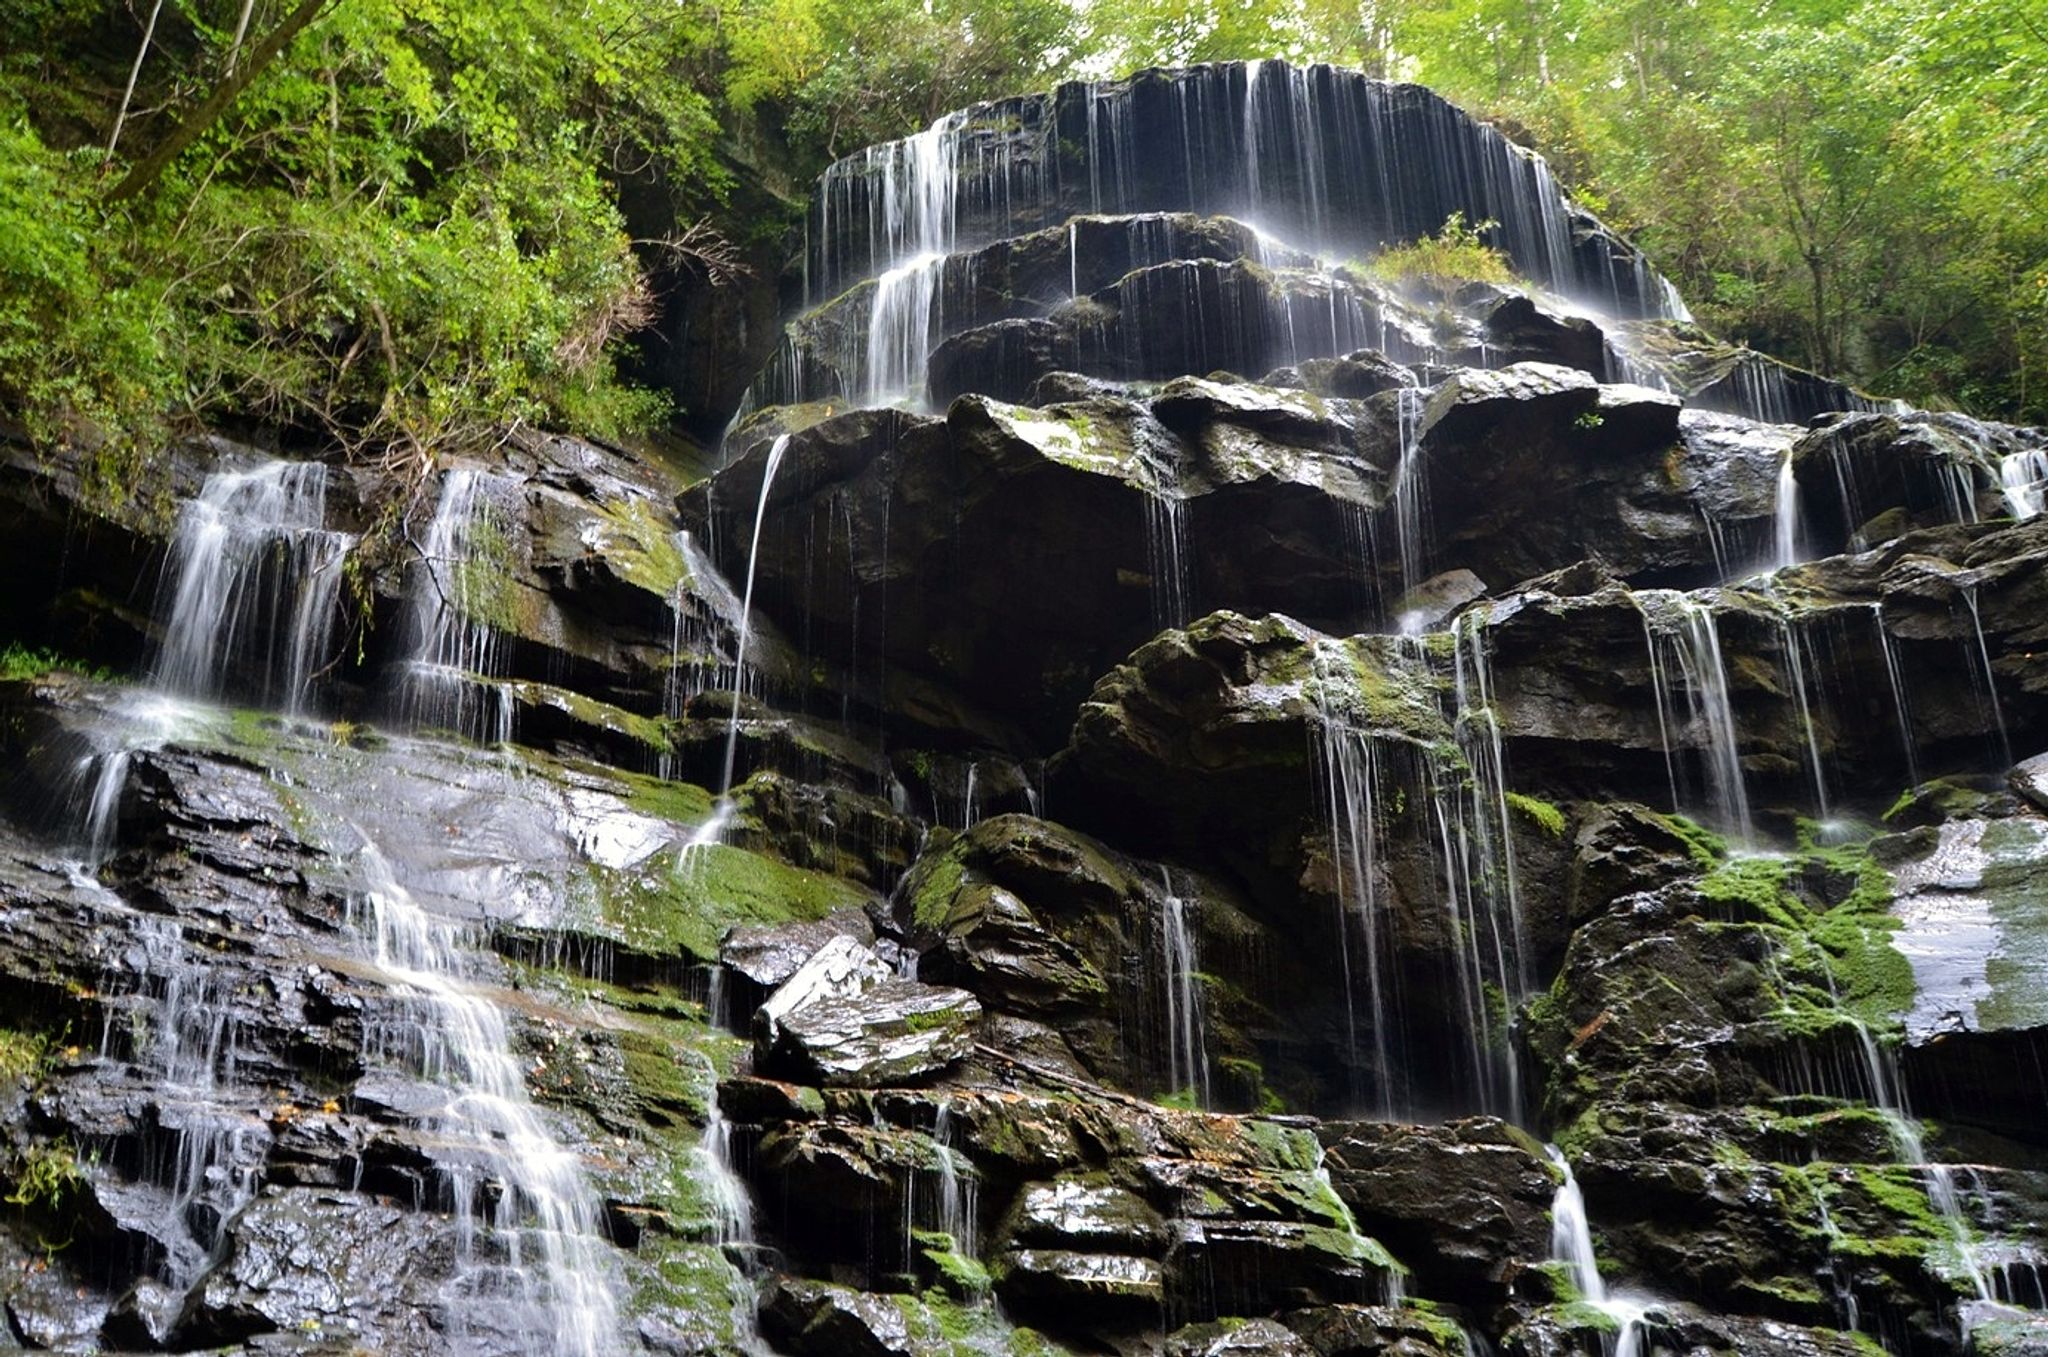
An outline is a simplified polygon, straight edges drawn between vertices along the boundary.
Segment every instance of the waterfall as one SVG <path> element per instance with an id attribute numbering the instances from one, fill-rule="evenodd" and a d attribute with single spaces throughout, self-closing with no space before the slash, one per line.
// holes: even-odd
<path id="1" fill-rule="evenodd" d="M 663 712 L 671 720 L 682 716 L 688 701 L 715 687 L 723 674 L 737 688 L 737 661 L 722 651 L 728 634 L 737 639 L 742 627 L 744 606 L 707 553 L 688 530 L 677 531 L 673 539 L 684 568 L 671 599 L 671 642 L 669 664 L 664 680 Z M 664 750 L 659 770 L 664 779 L 673 776 L 672 755 Z"/>
<path id="2" fill-rule="evenodd" d="M 59 787 L 66 847 L 86 869 L 97 869 L 113 853 L 118 837 L 121 802 L 134 754 L 156 751 L 171 741 L 206 729 L 223 719 L 221 712 L 148 690 L 123 692 L 112 700 L 107 718 L 84 731 L 85 748 L 60 775 Z"/>
<path id="3" fill-rule="evenodd" d="M 1484 607 L 1471 610 L 1453 624 L 1453 725 L 1459 744 L 1472 773 L 1469 783 L 1479 860 L 1488 874 L 1487 895 L 1504 903 L 1508 922 L 1507 956 L 1497 951 L 1496 970 L 1505 983 L 1512 977 L 1507 999 L 1516 1000 L 1530 989 L 1525 960 L 1526 951 L 1509 803 L 1505 747 L 1495 702 L 1487 636 L 1491 613 Z M 1497 950 L 1502 946 L 1497 926 L 1494 931 Z M 1519 1111 L 1519 1097 L 1510 1102 Z"/>
<path id="4" fill-rule="evenodd" d="M 1999 467 L 2002 492 L 2014 518 L 2023 520 L 2040 514 L 2048 503 L 2048 450 L 2030 449 L 2002 456 Z"/>
<path id="5" fill-rule="evenodd" d="M 1146 496 L 1146 546 L 1153 624 L 1156 630 L 1185 626 L 1190 619 L 1192 592 L 1186 505 L 1180 486 L 1181 469 L 1177 451 L 1170 446 L 1157 449 L 1141 448 Z"/>
<path id="6" fill-rule="evenodd" d="M 1644 1357 L 1647 1341 L 1645 1325 L 1648 1303 L 1618 1293 L 1610 1295 L 1600 1274 L 1590 1230 L 1590 1221 L 1581 1189 L 1567 1159 L 1555 1145 L 1546 1145 L 1544 1149 L 1563 1177 L 1552 1200 L 1551 1260 L 1565 1265 L 1573 1285 L 1585 1302 L 1614 1321 L 1618 1330 L 1610 1357 Z"/>
<path id="7" fill-rule="evenodd" d="M 168 598 L 153 682 L 164 691 L 217 701 L 242 677 L 259 702 L 295 713 L 305 709 L 317 670 L 325 664 L 339 602 L 343 560 L 355 542 L 353 535 L 325 529 L 326 467 L 317 463 L 273 461 L 245 470 L 213 472 L 180 511 L 165 571 Z"/>
<path id="8" fill-rule="evenodd" d="M 1878 643 L 1884 662 L 1909 778 L 1908 787 L 1917 787 L 1920 783 L 1917 759 L 1917 746 L 1902 668 L 1895 642 L 1884 622 L 1882 602 L 1873 602 L 1869 607 Z"/>
<path id="9" fill-rule="evenodd" d="M 1427 483 L 1423 470 L 1420 423 L 1423 410 L 1422 391 L 1405 386 L 1396 391 L 1398 458 L 1390 502 L 1395 526 L 1403 595 L 1423 582 L 1426 565 L 1428 524 Z"/>
<path id="10" fill-rule="evenodd" d="M 748 650 L 752 631 L 753 599 L 762 533 L 773 484 L 790 440 L 790 435 L 784 434 L 776 438 L 767 451 L 752 532 L 740 614 L 740 622 L 735 657 L 732 699 L 724 756 L 720 796 L 721 803 L 730 799 L 734 775 L 743 695 L 746 687 Z"/>
<path id="11" fill-rule="evenodd" d="M 1992 1299 L 1992 1292 L 1976 1248 L 1972 1229 L 1963 1209 L 1951 1168 L 1929 1159 L 1920 1123 L 1909 1112 L 1895 1055 L 1880 1047 L 1867 1024 L 1844 1012 L 1858 1038 L 1873 1103 L 1885 1114 L 1901 1162 L 1924 1173 L 1929 1202 L 1952 1230 L 1957 1260 L 1980 1301 Z"/>
<path id="12" fill-rule="evenodd" d="M 937 1156 L 939 1188 L 938 1230 L 952 1238 L 955 1253 L 965 1259 L 978 1260 L 980 1255 L 979 1229 L 979 1178 L 971 1163 L 954 1148 L 955 1120 L 950 1099 L 941 1096 L 935 1114 L 933 1136 Z"/>
<path id="13" fill-rule="evenodd" d="M 979 819 L 977 801 L 978 762 L 974 760 L 967 760 L 963 777 L 961 805 L 961 831 L 965 833 L 973 828 Z"/>
<path id="14" fill-rule="evenodd" d="M 1643 617 L 1659 726 L 1672 785 L 1674 810 L 1683 810 L 1673 738 L 1695 733 L 1704 743 L 1705 772 L 1718 825 L 1743 846 L 1755 841 L 1738 745 L 1738 735 L 1712 606 L 1676 590 L 1637 591 L 1631 595 Z M 1686 718 L 1681 724 L 1674 702 L 1674 680 L 1687 702 Z"/>
<path id="15" fill-rule="evenodd" d="M 1376 1092 L 1373 1107 L 1378 1118 L 1391 1121 L 1395 1112 L 1395 1076 L 1389 1020 L 1389 986 L 1383 978 L 1382 952 L 1392 950 L 1380 936 L 1387 912 L 1379 901 L 1379 819 L 1375 800 L 1378 777 L 1377 751 L 1372 741 L 1343 724 L 1332 683 L 1318 681 L 1316 688 L 1324 821 L 1329 826 L 1337 913 L 1337 950 L 1344 987 L 1348 1048 L 1354 1067 L 1361 1054 L 1358 1027 L 1359 1010 L 1352 969 L 1354 924 L 1363 936 L 1366 1009 Z"/>
<path id="16" fill-rule="evenodd" d="M 1819 818 L 1824 822 L 1831 818 L 1832 812 L 1817 728 L 1809 695 L 1805 643 L 1793 609 L 1780 602 L 1777 619 L 1781 649 L 1785 659 L 1787 685 L 1795 702 L 1812 781 Z"/>
<path id="17" fill-rule="evenodd" d="M 758 1299 L 751 1277 L 759 1262 L 753 1207 L 746 1183 L 738 1171 L 733 1145 L 733 1127 L 724 1114 L 718 1097 L 716 1073 L 705 1060 L 712 1085 L 704 1131 L 695 1152 L 694 1176 L 712 1210 L 715 1244 L 736 1270 L 735 1289 L 738 1296 L 733 1316 L 742 1351 L 751 1354 L 768 1352 L 758 1333 Z"/>
<path id="18" fill-rule="evenodd" d="M 140 975 L 131 999 L 109 1007 L 101 1054 L 113 1044 L 113 1020 L 125 1010 L 134 1064 L 154 1082 L 154 1115 L 160 1129 L 172 1137 L 175 1147 L 164 1157 L 147 1156 L 143 1173 L 165 1191 L 164 1203 L 150 1209 L 151 1231 L 165 1250 L 158 1277 L 138 1295 L 154 1330 L 167 1334 L 180 1319 L 186 1296 L 213 1270 L 229 1240 L 229 1231 L 254 1195 L 256 1177 L 271 1144 L 271 1133 L 254 1112 L 229 1106 L 238 1083 L 238 1024 L 235 974 L 192 946 L 178 923 L 170 919 L 136 918 L 134 933 L 138 946 L 128 957 Z"/>
<path id="19" fill-rule="evenodd" d="M 2013 763 L 2013 754 L 1997 689 L 1997 681 L 1982 623 L 1976 584 L 1959 585 L 1958 591 L 1969 612 L 1975 641 L 1973 658 L 1981 663 L 1988 707 L 1996 728 L 2000 751 L 2007 766 Z"/>
<path id="20" fill-rule="evenodd" d="M 1431 868 L 1432 905 L 1457 944 L 1445 977 L 1456 997 L 1454 1030 L 1443 1034 L 1463 1060 L 1435 1073 L 1455 1081 L 1446 1092 L 1456 1106 L 1515 1119 L 1521 1115 L 1519 1073 L 1511 1042 L 1511 1007 L 1527 990 L 1502 753 L 1480 638 L 1476 633 L 1454 644 L 1453 684 L 1460 694 L 1444 716 L 1452 731 L 1452 742 L 1423 745 L 1360 727 L 1358 668 L 1346 642 L 1315 638 L 1312 693 L 1317 709 L 1317 769 L 1338 906 L 1338 947 L 1348 1015 L 1347 1039 L 1353 1063 L 1368 1059 L 1375 1073 L 1373 1114 L 1388 1119 L 1408 1110 L 1415 1073 L 1413 1021 L 1401 996 L 1383 875 L 1382 809 L 1390 805 L 1413 821 L 1421 858 Z M 1437 687 L 1425 638 L 1402 638 L 1392 653 L 1404 672 L 1392 682 Z M 1362 947 L 1363 1005 L 1354 976 L 1354 945 Z"/>
<path id="21" fill-rule="evenodd" d="M 1210 1101 L 1204 1018 L 1196 939 L 1189 925 L 1187 901 L 1174 890 L 1171 869 L 1161 866 L 1160 928 L 1165 1024 L 1168 1041 L 1167 1066 L 1171 1091 L 1191 1094 L 1196 1108 L 1208 1107 Z"/>
<path id="22" fill-rule="evenodd" d="M 806 242 L 806 303 L 815 303 L 925 253 L 949 253 L 1059 222 L 1083 195 L 1089 212 L 1180 211 L 1257 217 L 1266 229 L 1341 259 L 1436 232 L 1454 211 L 1470 222 L 1496 221 L 1495 238 L 1520 272 L 1540 285 L 1614 316 L 1687 318 L 1674 290 L 1625 242 L 1596 228 L 1570 203 L 1543 160 L 1428 92 L 1325 66 L 1266 61 L 1142 74 L 1124 82 L 1069 82 L 1056 91 L 956 111 L 909 138 L 864 149 L 826 168 L 816 187 Z"/>
<path id="23" fill-rule="evenodd" d="M 1781 459 L 1776 484 L 1774 550 L 1772 569 L 1780 570 L 1798 563 L 1798 540 L 1800 525 L 1800 507 L 1791 451 L 1789 447 Z"/>
<path id="24" fill-rule="evenodd" d="M 509 489 L 506 479 L 474 467 L 455 467 L 444 473 L 437 504 L 419 560 L 413 566 L 409 600 L 412 634 L 409 656 L 400 668 L 399 707 L 414 726 L 442 728 L 469 739 L 503 744 L 512 738 L 510 693 L 490 683 L 502 668 L 501 641 L 492 619 L 504 619 L 514 588 L 507 520 L 493 498 Z"/>
<path id="25" fill-rule="evenodd" d="M 903 404 L 922 407 L 932 334 L 943 322 L 937 313 L 946 258 L 940 253 L 925 253 L 886 271 L 877 278 L 870 301 L 865 350 L 861 357 L 865 378 L 859 390 L 848 395 L 860 406 Z"/>
<path id="26" fill-rule="evenodd" d="M 600 1207 L 575 1155 L 552 1136 L 528 1094 L 524 1064 L 515 1054 L 505 1012 L 465 978 L 476 942 L 457 926 L 432 917 L 406 890 L 379 849 L 365 838 L 361 859 L 375 963 L 395 989 L 395 1010 L 367 1023 L 366 1042 L 379 1058 L 401 1062 L 421 1079 L 444 1088 L 447 1102 L 425 1117 L 432 1135 L 451 1152 L 438 1163 L 454 1216 L 459 1266 L 445 1296 L 450 1333 L 461 1344 L 474 1333 L 514 1336 L 519 1350 L 563 1357 L 605 1357 L 623 1341 Z"/>

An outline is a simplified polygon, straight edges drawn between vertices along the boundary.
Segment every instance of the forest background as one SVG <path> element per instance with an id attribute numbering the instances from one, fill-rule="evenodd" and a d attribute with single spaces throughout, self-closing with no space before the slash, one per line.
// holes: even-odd
<path id="1" fill-rule="evenodd" d="M 785 258 L 807 180 L 832 159 L 974 101 L 1152 66 L 1255 56 L 1334 62 L 1429 85 L 1544 153 L 1577 198 L 1648 251 L 1710 330 L 1875 392 L 1996 418 L 2048 422 L 2048 6 L 2036 0 L 1228 0 L 78 0 L 0 0 L 0 414 L 36 443 L 85 445 L 115 487 L 171 432 L 246 423 L 297 431 L 412 470 L 526 423 L 618 439 L 695 417 L 647 358 L 662 315 L 708 289 L 757 287 Z"/>

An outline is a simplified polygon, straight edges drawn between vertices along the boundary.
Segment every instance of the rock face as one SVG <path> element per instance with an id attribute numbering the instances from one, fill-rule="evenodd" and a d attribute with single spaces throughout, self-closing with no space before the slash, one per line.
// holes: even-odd
<path id="1" fill-rule="evenodd" d="M 712 475 L 568 438 L 523 433 L 488 462 L 440 467 L 393 531 L 379 507 L 400 492 L 369 474 L 210 439 L 164 449 L 150 514 L 99 497 L 82 461 L 3 448 L 0 729 L 0 1306 L 9 1343 L 59 1351 L 458 1354 L 1049 1354 L 1962 1357 L 2039 1351 L 2048 1316 L 2048 528 L 2044 434 L 1890 407 L 1704 336 L 1641 258 L 1560 195 L 1540 163 L 1422 90 L 1270 63 L 1167 72 L 980 107 L 829 169 L 813 203 L 809 304 L 761 375 Z M 1451 210 L 1493 220 L 1525 283 L 1404 292 L 1359 254 L 1437 230 Z"/>

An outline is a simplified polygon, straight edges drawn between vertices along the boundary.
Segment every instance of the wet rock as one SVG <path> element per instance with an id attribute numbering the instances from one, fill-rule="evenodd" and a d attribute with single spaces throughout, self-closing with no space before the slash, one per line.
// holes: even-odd
<path id="1" fill-rule="evenodd" d="M 1413 1273 L 1413 1285 L 1420 1293 L 1449 1300 L 1500 1301 L 1517 1267 L 1539 1263 L 1549 1255 L 1550 1209 L 1557 1181 L 1538 1146 L 1507 1124 L 1491 1119 L 1470 1119 L 1427 1128 L 1383 1123 L 1331 1123 L 1319 1128 L 1333 1185 L 1363 1230 L 1382 1241 Z"/>
<path id="2" fill-rule="evenodd" d="M 1160 1263 L 1147 1258 L 1060 1250 L 1018 1249 L 1003 1255 L 996 1264 L 997 1288 L 1005 1303 L 1050 1328 L 1070 1330 L 1094 1325 L 1140 1327 L 1151 1323 L 1164 1302 L 1164 1275 Z"/>
<path id="3" fill-rule="evenodd" d="M 1404 632 L 1418 632 L 1436 629 L 1464 605 L 1485 596 L 1489 591 L 1487 585 L 1470 571 L 1461 569 L 1446 572 L 1424 581 L 1402 596 L 1395 605 L 1394 612 Z"/>
<path id="4" fill-rule="evenodd" d="M 1033 1248 L 1157 1257 L 1166 1242 L 1165 1223 L 1142 1198 L 1113 1186 L 1064 1181 L 1029 1185 L 1019 1193 L 1002 1230 L 1015 1243 Z"/>
<path id="5" fill-rule="evenodd" d="M 1302 388 L 1327 398 L 1362 399 L 1387 391 L 1417 386 L 1413 371 L 1370 349 L 1340 357 L 1304 360 L 1295 370 Z"/>
<path id="6" fill-rule="evenodd" d="M 1346 1304 L 1321 1306 L 1282 1314 L 1280 1321 L 1302 1338 L 1316 1357 L 1465 1357 L 1470 1340 L 1457 1323 L 1438 1314 L 1415 1309 Z"/>
<path id="7" fill-rule="evenodd" d="M 786 1068 L 811 1083 L 868 1087 L 919 1082 L 948 1068 L 971 1052 L 982 1013 L 979 1002 L 965 991 L 888 978 L 851 994 L 814 1000 L 781 1017 L 777 1042 L 764 1056 L 764 1065 Z"/>
<path id="8" fill-rule="evenodd" d="M 1651 891 L 1692 874 L 1698 867 L 1692 848 L 1668 818 L 1631 803 L 1603 803 L 1586 814 L 1575 833 L 1569 892 L 1571 919 L 1576 924 L 1592 918 L 1623 897 Z"/>
<path id="9" fill-rule="evenodd" d="M 416 1289 L 415 1259 L 431 1237 L 431 1228 L 416 1212 L 368 1204 L 340 1194 L 271 1191 L 250 1205 L 237 1223 L 235 1250 L 205 1285 L 201 1323 L 225 1331 L 262 1332 L 295 1329 L 402 1350 L 423 1350 L 435 1340 L 428 1319 L 435 1301 Z"/>
<path id="10" fill-rule="evenodd" d="M 1505 366 L 1530 360 L 1559 365 L 1598 375 L 1605 371 L 1607 338 L 1598 324 L 1585 317 L 1565 315 L 1546 306 L 1526 294 L 1511 294 L 1492 306 L 1483 316 L 1489 358 Z"/>
<path id="11" fill-rule="evenodd" d="M 728 932 L 719 949 L 719 963 L 757 986 L 775 989 L 789 981 L 816 953 L 837 939 L 846 938 L 861 946 L 873 943 L 873 929 L 864 916 L 854 911 L 842 911 L 824 919 L 779 925 L 741 925 Z"/>
<path id="12" fill-rule="evenodd" d="M 757 1058 L 764 1069 L 785 1069 L 803 1083 L 873 1087 L 919 1081 L 947 1068 L 970 1052 L 982 1011 L 979 1002 L 965 991 L 898 979 L 886 964 L 854 938 L 839 934 L 824 942 L 759 1009 L 754 1018 Z"/>
<path id="13" fill-rule="evenodd" d="M 1229 1319 L 1184 1327 L 1167 1336 L 1164 1351 L 1171 1357 L 1224 1357 L 1228 1354 L 1245 1354 L 1260 1357 L 1317 1357 L 1317 1350 L 1279 1322 L 1268 1319 Z"/>
<path id="14" fill-rule="evenodd" d="M 846 1287 L 791 1279 L 777 1282 L 764 1297 L 760 1316 L 764 1333 L 783 1350 L 801 1357 L 807 1354 L 859 1357 L 909 1357 L 932 1350 L 913 1339 L 910 1320 L 898 1298 L 870 1295 Z"/>
<path id="15" fill-rule="evenodd" d="M 1791 451 L 1804 529 L 1814 554 L 1830 554 L 1857 546 L 1869 547 L 1912 528 L 1973 521 L 2012 512 L 2000 492 L 2004 459 L 2044 448 L 2040 431 L 1974 420 L 1957 413 L 1851 413 L 1805 435 Z M 1879 536 L 1867 532 L 1860 543 L 1851 540 L 1864 525 L 1892 512 L 1898 515 Z"/>
<path id="16" fill-rule="evenodd" d="M 1585 372 L 1552 364 L 1524 363 L 1497 370 L 1463 369 L 1436 385 L 1426 398 L 1418 436 L 1449 441 L 1470 441 L 1482 432 L 1491 433 L 1510 425 L 1544 425 L 1592 413 L 1600 401 L 1600 383 Z"/>
<path id="17" fill-rule="evenodd" d="M 1319 1301 L 1366 1301 L 1384 1296 L 1397 1264 L 1373 1242 L 1342 1228 L 1276 1220 L 1178 1220 L 1168 1254 L 1168 1289 L 1175 1302 L 1198 1314 L 1255 1313 L 1309 1304 Z"/>

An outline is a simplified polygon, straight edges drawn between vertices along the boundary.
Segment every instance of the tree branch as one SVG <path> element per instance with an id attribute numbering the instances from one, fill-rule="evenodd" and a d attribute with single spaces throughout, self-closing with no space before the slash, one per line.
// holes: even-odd
<path id="1" fill-rule="evenodd" d="M 246 88 L 324 9 L 330 0 L 304 0 L 253 50 L 248 61 L 220 83 L 206 101 L 176 127 L 115 186 L 108 196 L 109 201 L 120 201 L 138 194 L 152 185 L 173 160 L 200 138 Z"/>

